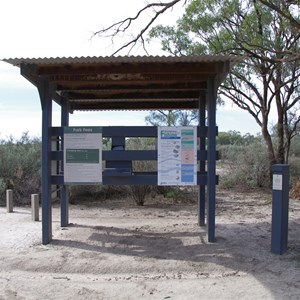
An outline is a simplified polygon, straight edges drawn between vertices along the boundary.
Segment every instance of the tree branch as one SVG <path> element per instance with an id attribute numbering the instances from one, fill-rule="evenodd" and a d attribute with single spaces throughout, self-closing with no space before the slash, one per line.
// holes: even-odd
<path id="1" fill-rule="evenodd" d="M 182 1 L 184 6 L 189 0 L 173 0 L 168 2 L 157 2 L 149 3 L 137 12 L 135 16 L 129 17 L 114 23 L 111 25 L 93 33 L 91 38 L 94 38 L 95 36 L 104 37 L 110 37 L 113 44 L 115 38 L 119 36 L 124 34 L 130 27 L 132 27 L 134 22 L 141 19 L 144 14 L 149 11 L 152 11 L 152 16 L 143 28 L 135 35 L 134 35 L 130 41 L 125 43 L 115 51 L 112 54 L 112 56 L 120 52 L 125 49 L 129 49 L 129 54 L 139 41 L 147 54 L 148 54 L 146 49 L 144 36 L 145 34 L 153 24 L 162 14 L 168 10 L 173 8 L 175 4 L 176 4 Z"/>
<path id="2" fill-rule="evenodd" d="M 299 5 L 299 1 L 297 4 L 296 2 L 298 1 L 281 1 L 281 3 L 282 7 L 279 6 L 273 3 L 273 1 L 265 0 L 257 0 L 260 2 L 264 5 L 270 8 L 275 11 L 280 15 L 289 21 L 292 27 L 293 27 L 300 32 L 300 24 L 299 20 L 296 20 L 291 14 L 288 8 L 290 4 Z"/>

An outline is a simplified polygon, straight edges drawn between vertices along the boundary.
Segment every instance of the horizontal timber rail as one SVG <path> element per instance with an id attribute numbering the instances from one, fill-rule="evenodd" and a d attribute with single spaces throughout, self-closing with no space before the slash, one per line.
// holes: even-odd
<path id="1" fill-rule="evenodd" d="M 133 172 L 132 174 L 125 176 L 103 176 L 103 180 L 102 184 L 105 185 L 157 185 L 157 173 L 155 172 Z M 51 184 L 62 185 L 64 184 L 64 180 L 63 175 L 52 175 L 51 178 Z M 199 173 L 198 171 L 197 178 L 197 185 L 206 185 L 207 183 L 207 173 Z M 218 185 L 218 176 L 216 176 L 216 182 Z"/>
<path id="2" fill-rule="evenodd" d="M 107 127 L 102 127 L 102 133 L 103 137 L 123 136 L 124 137 L 157 137 L 157 127 L 153 126 L 105 126 Z M 197 136 L 200 137 L 207 137 L 207 134 L 208 130 L 207 126 L 197 126 Z M 63 136 L 64 132 L 64 128 L 62 127 L 52 127 L 52 136 Z M 218 135 L 218 127 L 216 127 L 216 135 Z"/>

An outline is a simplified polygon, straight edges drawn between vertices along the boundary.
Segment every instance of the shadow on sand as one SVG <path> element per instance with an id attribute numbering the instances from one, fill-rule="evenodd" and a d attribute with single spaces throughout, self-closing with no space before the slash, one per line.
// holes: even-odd
<path id="1" fill-rule="evenodd" d="M 161 271 L 159 265 L 162 260 L 169 261 L 171 265 L 175 261 L 183 263 L 178 268 L 184 264 L 188 265 L 187 269 L 209 277 L 211 272 L 217 272 L 210 266 L 215 266 L 220 276 L 241 276 L 241 274 L 249 274 L 253 276 L 272 293 L 274 299 L 282 299 L 282 289 L 289 290 L 293 296 L 300 287 L 299 277 L 300 273 L 300 229 L 299 222 L 294 221 L 290 222 L 289 245 L 287 253 L 281 256 L 272 254 L 270 250 L 271 226 L 270 222 L 263 222 L 249 223 L 241 222 L 237 224 L 217 224 L 217 243 L 206 243 L 206 229 L 195 226 L 192 231 L 182 230 L 178 224 L 173 224 L 174 229 L 158 227 L 159 229 L 150 227 L 144 228 L 138 226 L 134 229 L 105 226 L 92 226 L 81 224 L 72 224 L 69 229 L 89 230 L 87 241 L 69 240 L 53 240 L 52 244 L 61 247 L 74 248 L 86 251 L 138 258 L 142 264 L 145 260 L 152 262 L 154 269 Z M 277 281 L 281 283 L 277 285 L 273 283 Z"/>

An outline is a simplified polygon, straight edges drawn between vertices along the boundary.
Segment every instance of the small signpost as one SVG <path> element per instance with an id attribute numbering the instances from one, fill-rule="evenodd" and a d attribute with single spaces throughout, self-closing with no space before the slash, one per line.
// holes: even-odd
<path id="1" fill-rule="evenodd" d="M 283 254 L 287 250 L 288 238 L 288 221 L 289 199 L 289 165 L 277 164 L 273 166 L 273 175 L 272 198 L 272 222 L 271 245 L 271 252 L 275 254 Z"/>

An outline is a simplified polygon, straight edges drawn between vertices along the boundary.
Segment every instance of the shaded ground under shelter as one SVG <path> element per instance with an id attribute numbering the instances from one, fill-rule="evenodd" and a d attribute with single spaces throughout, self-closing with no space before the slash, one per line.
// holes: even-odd
<path id="1" fill-rule="evenodd" d="M 4 61 L 20 68 L 22 75 L 37 87 L 40 96 L 42 111 L 42 191 L 41 195 L 42 207 L 42 244 L 48 244 L 52 238 L 51 186 L 60 185 L 61 219 L 61 226 L 67 226 L 69 222 L 67 189 L 64 181 L 63 164 L 63 128 L 69 125 L 69 114 L 77 110 L 84 111 L 105 111 L 120 110 L 125 112 L 131 110 L 188 110 L 195 109 L 199 110 L 199 125 L 197 129 L 197 136 L 201 142 L 196 156 L 199 163 L 199 170 L 197 174 L 197 184 L 199 188 L 199 195 L 198 222 L 200 226 L 207 225 L 207 238 L 209 242 L 215 242 L 215 221 L 216 187 L 218 179 L 216 173 L 216 137 L 217 133 L 216 118 L 216 101 L 218 88 L 234 64 L 241 59 L 233 56 L 197 56 L 175 57 L 86 57 L 64 58 L 20 58 L 4 59 Z M 113 144 L 124 143 L 126 137 L 157 137 L 157 128 L 150 126 L 129 127 L 125 126 L 113 127 L 103 127 L 103 137 L 112 137 Z M 153 185 L 157 184 L 157 173 L 130 173 L 120 176 L 103 171 L 103 184 L 127 184 L 131 185 L 148 184 Z M 157 151 L 104 151 L 102 159 L 122 166 L 122 162 L 136 160 L 157 160 Z M 61 108 L 61 127 L 52 127 L 52 105 L 54 100 Z M 53 148 L 53 141 L 59 141 L 58 146 Z M 53 162 L 58 162 L 54 171 Z M 207 208 L 204 206 L 207 198 Z"/>

